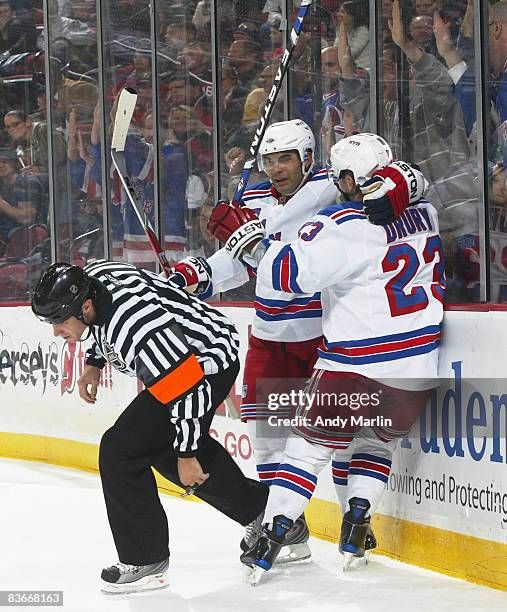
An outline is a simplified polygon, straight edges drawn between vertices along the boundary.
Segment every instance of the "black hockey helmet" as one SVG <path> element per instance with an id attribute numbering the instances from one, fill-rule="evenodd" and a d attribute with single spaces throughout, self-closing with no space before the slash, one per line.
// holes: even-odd
<path id="1" fill-rule="evenodd" d="M 32 296 L 32 311 L 42 321 L 53 324 L 59 324 L 73 316 L 82 321 L 82 307 L 86 299 L 91 295 L 92 281 L 85 271 L 78 266 L 65 263 L 54 263 L 43 273 Z"/>

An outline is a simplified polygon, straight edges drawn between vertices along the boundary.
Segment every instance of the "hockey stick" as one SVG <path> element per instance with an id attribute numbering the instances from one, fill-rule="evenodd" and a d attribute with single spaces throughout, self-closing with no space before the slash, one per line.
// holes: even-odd
<path id="1" fill-rule="evenodd" d="M 233 197 L 233 201 L 239 203 L 243 196 L 245 190 L 263 138 L 273 112 L 274 106 L 281 88 L 282 81 L 288 70 L 290 61 L 292 57 L 301 33 L 304 19 L 313 0 L 302 0 L 299 11 L 290 34 L 291 46 L 285 50 L 280 62 L 275 78 L 264 107 L 261 118 L 249 150 L 250 157 L 246 160 L 237 186 Z"/>
<path id="2" fill-rule="evenodd" d="M 129 128 L 136 104 L 137 94 L 132 88 L 124 88 L 121 92 L 118 101 L 114 123 L 111 147 L 112 160 L 121 182 L 154 252 L 166 276 L 170 276 L 170 267 L 169 263 L 152 226 L 135 191 L 134 187 L 127 173 L 125 155 L 125 146 Z"/>

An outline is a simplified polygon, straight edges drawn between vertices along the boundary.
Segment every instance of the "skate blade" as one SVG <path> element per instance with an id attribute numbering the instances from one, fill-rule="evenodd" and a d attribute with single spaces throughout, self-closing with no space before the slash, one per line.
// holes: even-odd
<path id="1" fill-rule="evenodd" d="M 169 582 L 166 573 L 151 576 L 147 576 L 133 583 L 115 584 L 101 581 L 101 592 L 108 595 L 116 595 L 136 593 L 167 588 L 169 586 Z"/>
<path id="2" fill-rule="evenodd" d="M 255 565 L 251 567 L 249 566 L 245 567 L 244 576 L 245 582 L 251 586 L 257 586 L 260 582 L 265 574 L 266 574 L 266 570 L 258 566 Z"/>
<path id="3" fill-rule="evenodd" d="M 343 552 L 342 554 L 343 558 L 342 567 L 342 571 L 345 572 L 366 567 L 368 563 L 368 558 L 366 554 L 364 556 L 360 557 L 355 556 L 353 553 Z"/>
<path id="4" fill-rule="evenodd" d="M 304 561 L 309 559 L 312 553 L 307 542 L 284 546 L 281 550 L 275 561 L 275 565 L 279 565 Z"/>

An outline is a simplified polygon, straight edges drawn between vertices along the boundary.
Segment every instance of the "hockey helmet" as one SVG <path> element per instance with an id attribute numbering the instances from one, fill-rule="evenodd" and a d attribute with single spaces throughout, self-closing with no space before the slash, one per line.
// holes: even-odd
<path id="1" fill-rule="evenodd" d="M 330 153 L 330 164 L 335 183 L 339 180 L 341 172 L 347 170 L 352 171 L 356 183 L 359 183 L 361 178 L 368 178 L 372 176 L 375 171 L 385 166 L 393 161 L 393 155 L 390 147 L 386 140 L 377 135 L 368 133 L 361 133 L 356 135 L 345 138 L 332 146 Z"/>
<path id="2" fill-rule="evenodd" d="M 59 324 L 73 316 L 82 321 L 82 307 L 85 301 L 89 297 L 92 286 L 91 279 L 84 270 L 77 266 L 64 263 L 54 263 L 43 273 L 32 296 L 32 311 L 42 321 L 53 324 Z"/>
<path id="3" fill-rule="evenodd" d="M 267 128 L 259 149 L 258 166 L 261 171 L 265 169 L 261 158 L 272 153 L 295 150 L 298 151 L 302 165 L 303 171 L 303 175 L 307 175 L 311 170 L 313 163 L 309 169 L 305 169 L 305 164 L 307 160 L 307 151 L 315 151 L 315 138 L 309 126 L 303 121 L 299 119 L 274 123 Z"/>

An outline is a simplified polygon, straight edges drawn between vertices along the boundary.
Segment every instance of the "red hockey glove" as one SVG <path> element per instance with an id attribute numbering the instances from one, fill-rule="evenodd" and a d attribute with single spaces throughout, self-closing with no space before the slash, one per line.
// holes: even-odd
<path id="1" fill-rule="evenodd" d="M 395 161 L 376 172 L 372 178 L 360 185 L 361 191 L 364 195 L 363 203 L 365 211 L 371 223 L 380 225 L 392 222 L 411 204 L 419 200 L 424 193 L 428 185 L 426 180 L 418 169 L 402 161 Z"/>
<path id="2" fill-rule="evenodd" d="M 207 226 L 208 231 L 221 242 L 225 244 L 225 249 L 229 252 L 232 257 L 239 257 L 245 248 L 255 242 L 257 243 L 264 238 L 265 234 L 264 228 L 256 215 L 251 209 L 241 206 L 234 202 L 220 201 L 213 210 Z"/>
<path id="3" fill-rule="evenodd" d="M 200 257 L 187 257 L 174 265 L 171 269 L 171 274 L 167 279 L 191 294 L 200 295 L 206 292 L 210 288 L 212 274 L 210 266 L 204 258 Z"/>

